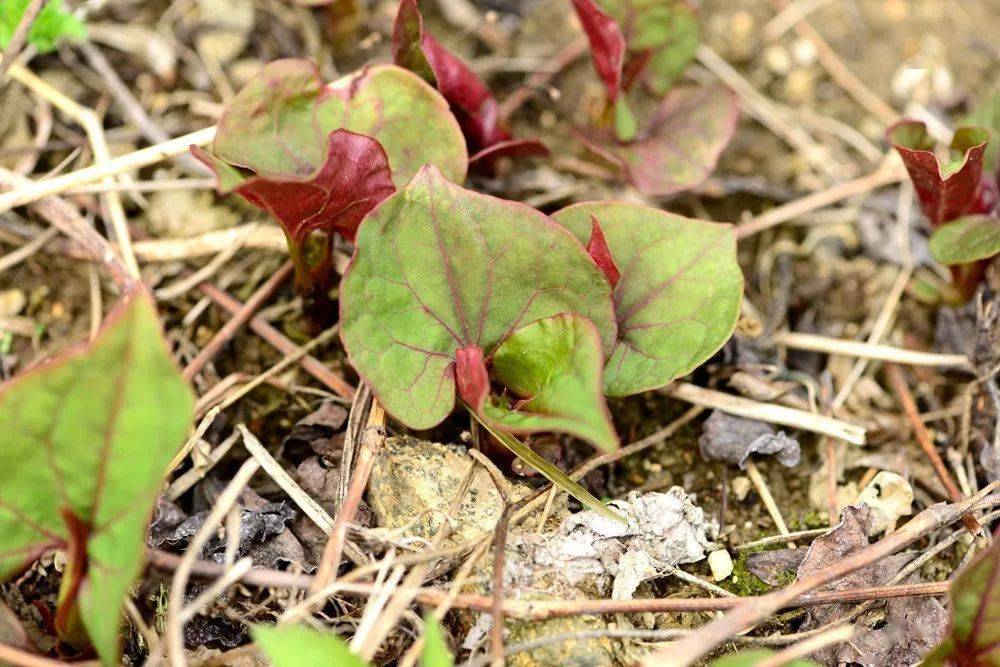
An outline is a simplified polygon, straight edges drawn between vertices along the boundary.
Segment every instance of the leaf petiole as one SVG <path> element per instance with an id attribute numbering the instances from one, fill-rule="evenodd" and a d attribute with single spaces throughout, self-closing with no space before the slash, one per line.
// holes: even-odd
<path id="1" fill-rule="evenodd" d="M 491 425 L 473 410 L 466 406 L 473 418 L 495 438 L 517 456 L 553 483 L 581 502 L 585 506 L 607 518 L 627 525 L 627 521 L 621 516 L 608 507 L 560 470 L 554 465 L 543 458 L 526 445 L 510 434 L 502 431 Z"/>

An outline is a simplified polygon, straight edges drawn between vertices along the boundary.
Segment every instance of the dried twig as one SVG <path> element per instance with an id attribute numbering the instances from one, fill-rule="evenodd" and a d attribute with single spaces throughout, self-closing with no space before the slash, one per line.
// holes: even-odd
<path id="1" fill-rule="evenodd" d="M 952 501 L 957 503 L 963 500 L 963 495 L 955 483 L 936 448 L 929 432 L 921 419 L 915 402 L 900 368 L 893 364 L 886 364 L 885 371 L 889 383 L 900 402 L 913 429 L 914 435 L 923 451 L 929 460 Z M 964 514 L 963 519 L 964 525 L 973 536 L 979 532 L 980 526 L 973 514 Z"/>
<path id="2" fill-rule="evenodd" d="M 747 605 L 771 604 L 771 598 L 786 589 L 763 596 L 737 597 L 644 598 L 626 599 L 531 600 L 503 598 L 502 605 L 504 615 L 511 618 L 538 621 L 561 617 L 593 614 L 699 612 L 738 610 Z M 788 598 L 761 618 L 783 609 L 810 607 L 904 597 L 939 596 L 950 591 L 951 581 L 881 586 L 818 592 L 808 595 L 801 593 Z M 438 604 L 446 600 L 454 607 L 491 614 L 495 599 L 489 595 L 462 594 L 454 595 L 449 591 L 429 587 L 411 588 L 398 587 L 397 591 L 412 594 L 415 601 L 421 604 Z M 245 584 L 267 588 L 302 589 L 314 584 L 316 576 L 279 570 L 251 569 L 240 578 Z M 348 597 L 368 596 L 379 589 L 377 584 L 340 581 L 336 585 L 336 593 Z M 173 570 L 178 568 L 182 557 L 168 552 L 152 550 L 147 553 L 147 562 L 158 569 Z M 224 574 L 226 567 L 215 562 L 201 560 L 190 569 L 192 576 L 214 578 Z"/>
<path id="3" fill-rule="evenodd" d="M 351 399 L 355 388 L 313 356 L 305 355 L 298 359 L 299 366 L 338 395 L 344 398 Z M 249 320 L 249 328 L 284 355 L 296 355 L 300 348 L 259 316 L 255 316 Z M 214 302 L 235 315 L 245 306 L 227 293 L 211 284 L 205 283 L 198 288 Z"/>
<path id="4" fill-rule="evenodd" d="M 664 390 L 670 396 L 701 406 L 719 410 L 739 416 L 782 425 L 836 437 L 851 443 L 860 445 L 865 443 L 865 429 L 841 420 L 826 416 L 773 404 L 760 402 L 700 387 L 687 383 L 677 383 Z"/>
<path id="5" fill-rule="evenodd" d="M 287 260 L 272 276 L 256 290 L 247 301 L 225 324 L 186 367 L 183 372 L 184 377 L 189 380 L 201 372 L 204 368 L 235 335 L 254 314 L 274 293 L 291 274 L 294 269 L 292 262 Z"/>
<path id="6" fill-rule="evenodd" d="M 51 195 L 59 194 L 74 187 L 98 181 L 113 176 L 155 164 L 172 157 L 186 153 L 191 145 L 202 146 L 212 141 L 215 135 L 216 128 L 212 126 L 115 158 L 65 174 L 44 180 L 34 181 L 9 193 L 0 194 L 0 214 L 15 207 L 25 205 Z"/>
<path id="7" fill-rule="evenodd" d="M 111 159 L 102 123 L 96 113 L 91 109 L 81 105 L 21 65 L 14 65 L 9 69 L 11 78 L 46 100 L 69 116 L 84 129 L 88 139 L 96 166 L 107 165 Z M 139 267 L 131 245 L 131 238 L 120 193 L 114 189 L 100 195 L 107 215 L 113 229 L 126 267 L 134 280 L 139 278 Z M 25 189 L 31 189 L 26 186 L 11 193 L 0 195 L 0 199 L 14 196 Z M 113 175 L 109 174 L 102 179 L 104 184 L 114 185 Z"/>
<path id="8" fill-rule="evenodd" d="M 340 564 L 348 524 L 353 521 L 362 497 L 367 486 L 368 479 L 379 451 L 385 438 L 385 413 L 378 401 L 373 399 L 367 424 L 360 440 L 360 450 L 353 473 L 346 501 L 340 508 L 334 523 L 332 532 L 327 542 L 315 580 L 310 586 L 310 591 L 313 592 L 326 586 L 335 577 Z"/>
<path id="9" fill-rule="evenodd" d="M 774 208 L 746 222 L 738 224 L 736 228 L 737 238 L 742 239 L 815 210 L 826 207 L 851 197 L 888 185 L 900 182 L 906 178 L 906 172 L 902 170 L 880 168 L 870 174 L 835 185 L 825 190 L 813 193 Z"/>
<path id="10" fill-rule="evenodd" d="M 840 339 L 812 334 L 793 332 L 777 332 L 772 337 L 772 343 L 794 349 L 852 356 L 872 360 L 878 360 L 916 366 L 940 366 L 971 367 L 968 358 L 962 354 L 946 354 L 925 352 L 866 342 Z"/>
<path id="11" fill-rule="evenodd" d="M 819 60 L 834 81 L 869 113 L 886 125 L 892 125 L 900 116 L 847 67 L 832 48 L 807 20 L 800 14 L 793 27 L 798 34 L 814 44 Z M 779 11 L 787 9 L 789 5 L 788 0 L 771 0 Z"/>

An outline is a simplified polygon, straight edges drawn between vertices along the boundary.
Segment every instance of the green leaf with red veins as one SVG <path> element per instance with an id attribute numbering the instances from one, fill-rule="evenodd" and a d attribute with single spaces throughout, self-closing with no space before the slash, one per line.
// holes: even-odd
<path id="1" fill-rule="evenodd" d="M 185 439 L 193 412 L 193 397 L 162 340 L 153 303 L 145 292 L 134 294 L 107 322 L 93 341 L 0 387 L 0 525 L 0 579 L 9 577 L 50 547 L 61 546 L 70 553 L 61 596 L 70 608 L 78 600 L 81 620 L 104 665 L 118 664 L 120 612 L 124 596 L 141 569 L 146 526 L 168 462 Z"/>
<path id="2" fill-rule="evenodd" d="M 624 396 L 658 388 L 693 370 L 719 350 L 732 334 L 739 314 L 744 280 L 736 260 L 736 241 L 733 226 L 687 218 L 640 205 L 617 202 L 589 202 L 567 207 L 552 216 L 584 243 L 591 235 L 594 215 L 598 220 L 620 277 L 612 295 L 618 323 L 618 338 L 604 371 L 604 393 L 609 396 Z"/>
<path id="3" fill-rule="evenodd" d="M 1000 541 L 994 540 L 992 546 L 981 554 L 956 577 L 951 588 L 952 620 L 949 636 L 929 654 L 922 664 L 926 667 L 936 667 L 940 665 L 1000 665 Z"/>
<path id="4" fill-rule="evenodd" d="M 929 246 L 932 256 L 939 262 L 946 265 L 964 264 L 990 258 L 1000 253 L 1000 218 L 994 216 L 973 215 L 960 218 L 936 228 L 931 236 Z"/>
<path id="5" fill-rule="evenodd" d="M 306 176 L 313 174 L 322 163 L 329 133 L 339 128 L 371 137 L 380 142 L 388 156 L 394 183 L 401 188 L 424 163 L 435 164 L 450 180 L 464 180 L 467 157 L 464 140 L 445 99 L 416 75 L 393 65 L 376 65 L 324 86 L 315 65 L 309 61 L 287 59 L 272 62 L 226 106 L 213 147 L 214 155 L 231 165 L 253 171 L 259 175 Z"/>
<path id="6" fill-rule="evenodd" d="M 696 10 L 684 0 L 599 0 L 600 5 L 620 26 L 629 51 L 633 58 L 641 58 L 649 50 L 649 59 L 641 75 L 653 91 L 661 95 L 665 93 L 693 59 L 699 42 L 699 22 Z"/>
<path id="7" fill-rule="evenodd" d="M 613 451 L 620 446 L 602 392 L 602 369 L 604 361 L 599 333 L 592 322 L 578 314 L 562 313 L 530 323 L 515 332 L 495 350 L 492 360 L 495 377 L 521 400 L 508 407 L 504 398 L 483 407 L 483 414 L 504 430 L 512 433 L 563 432 L 585 440 L 604 451 Z"/>
<path id="8" fill-rule="evenodd" d="M 626 177 L 643 193 L 652 196 L 666 196 L 698 186 L 711 174 L 722 152 L 733 136 L 739 112 L 735 97 L 729 90 L 719 86 L 706 86 L 695 88 L 678 88 L 669 93 L 648 125 L 639 132 L 634 141 L 622 143 L 611 132 L 591 129 L 581 131 L 581 136 L 588 147 L 620 167 Z"/>
<path id="9" fill-rule="evenodd" d="M 429 428 L 441 422 L 453 409 L 456 395 L 455 362 L 457 350 L 479 347 L 487 358 L 506 337 L 529 322 L 563 312 L 577 312 L 591 319 L 602 333 L 604 349 L 609 352 L 616 336 L 608 282 L 572 234 L 543 214 L 527 206 L 476 193 L 449 182 L 433 167 L 424 167 L 410 183 L 373 210 L 359 230 L 355 256 L 343 279 L 341 293 L 341 334 L 351 361 L 390 414 L 411 428 Z"/>

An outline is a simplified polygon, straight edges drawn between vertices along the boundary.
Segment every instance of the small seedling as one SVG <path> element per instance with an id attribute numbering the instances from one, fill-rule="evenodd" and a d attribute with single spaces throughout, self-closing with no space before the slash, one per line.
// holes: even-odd
<path id="1" fill-rule="evenodd" d="M 483 81 L 459 58 L 443 46 L 425 30 L 416 0 L 401 0 L 393 28 L 393 54 L 395 63 L 415 73 L 437 88 L 449 103 L 464 132 L 471 153 L 470 162 L 491 165 L 498 157 L 511 156 L 545 155 L 548 151 L 542 143 L 535 139 L 514 139 L 501 122 L 498 103 Z"/>
<path id="2" fill-rule="evenodd" d="M 62 7 L 62 0 L 48 0 L 35 18 L 27 35 L 27 41 L 37 49 L 39 53 L 47 53 L 55 50 L 62 40 L 81 40 L 86 38 L 86 31 L 82 22 Z M 0 49 L 6 49 L 10 42 L 31 0 L 0 0 Z"/>
<path id="3" fill-rule="evenodd" d="M 606 88 L 605 110 L 594 127 L 581 129 L 579 135 L 588 148 L 617 166 L 633 185 L 644 194 L 658 196 L 670 195 L 697 186 L 707 178 L 734 134 L 738 113 L 735 96 L 727 89 L 716 86 L 700 88 L 686 87 L 672 88 L 674 81 L 693 58 L 698 42 L 698 21 L 695 11 L 682 0 L 654 0 L 648 3 L 629 0 L 573 0 L 573 6 L 590 43 L 593 63 Z M 660 101 L 654 113 L 643 122 L 636 118 L 629 93 L 640 87 Z"/>
<path id="4" fill-rule="evenodd" d="M 950 146 L 950 159 L 943 165 L 934 152 L 934 142 L 921 121 L 903 120 L 888 129 L 885 136 L 901 156 L 915 188 L 922 210 L 934 228 L 930 242 L 931 255 L 951 269 L 955 293 L 948 300 L 959 303 L 969 300 L 984 277 L 988 261 L 1000 251 L 1000 220 L 997 216 L 997 207 L 1000 202 L 996 164 L 984 169 L 991 137 L 990 131 L 983 127 L 961 127 L 955 133 Z"/>
<path id="5" fill-rule="evenodd" d="M 146 527 L 167 464 L 185 438 L 193 411 L 193 396 L 173 362 L 161 336 L 152 301 L 144 291 L 133 294 L 108 321 L 92 342 L 6 384 L 0 394 L 0 431 L 4 438 L 0 453 L 0 581 L 22 570 L 50 548 L 63 548 L 67 556 L 53 625 L 61 640 L 80 650 L 86 649 L 88 638 L 105 665 L 118 665 L 120 611 L 125 594 L 141 568 Z"/>
<path id="6" fill-rule="evenodd" d="M 332 251 L 335 232 L 351 240 L 366 213 L 411 178 L 422 163 L 434 163 L 453 180 L 464 180 L 467 158 L 463 137 L 444 100 L 420 79 L 397 66 L 375 66 L 331 85 L 324 85 L 314 64 L 300 60 L 280 60 L 270 64 L 225 107 L 211 153 L 192 147 L 194 154 L 216 172 L 220 192 L 236 192 L 274 217 L 283 228 L 296 273 L 296 289 L 303 299 L 308 328 L 315 332 L 331 324 L 335 309 L 329 293 L 333 283 Z M 310 258 L 307 241 L 315 231 L 325 235 L 318 258 Z"/>
<path id="7" fill-rule="evenodd" d="M 435 169 L 429 166 L 370 214 L 359 230 L 355 257 L 343 278 L 341 296 L 341 336 L 352 363 L 391 415 L 413 429 L 427 429 L 442 423 L 460 399 L 492 434 L 533 466 L 539 461 L 508 434 L 559 431 L 579 437 L 606 451 L 619 445 L 602 395 L 625 396 L 664 386 L 706 360 L 729 338 L 736 323 L 742 294 L 742 277 L 735 260 L 735 237 L 731 226 L 688 219 L 640 206 L 610 202 L 575 205 L 549 218 L 527 206 L 482 195 L 449 182 Z M 550 465 L 541 471 L 596 510 L 602 505 Z"/>

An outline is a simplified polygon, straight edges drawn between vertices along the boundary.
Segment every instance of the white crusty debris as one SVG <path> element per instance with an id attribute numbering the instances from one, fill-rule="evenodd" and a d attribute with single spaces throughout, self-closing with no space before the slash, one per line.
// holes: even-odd
<path id="1" fill-rule="evenodd" d="M 556 533 L 521 535 L 511 541 L 505 574 L 508 584 L 518 590 L 530 590 L 540 574 L 556 574 L 574 586 L 589 579 L 603 594 L 612 581 L 612 599 L 630 599 L 640 583 L 670 570 L 678 565 L 700 561 L 713 545 L 709 536 L 717 534 L 717 527 L 679 486 L 664 493 L 630 493 L 626 500 L 613 501 L 610 506 L 627 520 L 627 526 L 590 511 L 579 512 L 566 518 Z"/>

